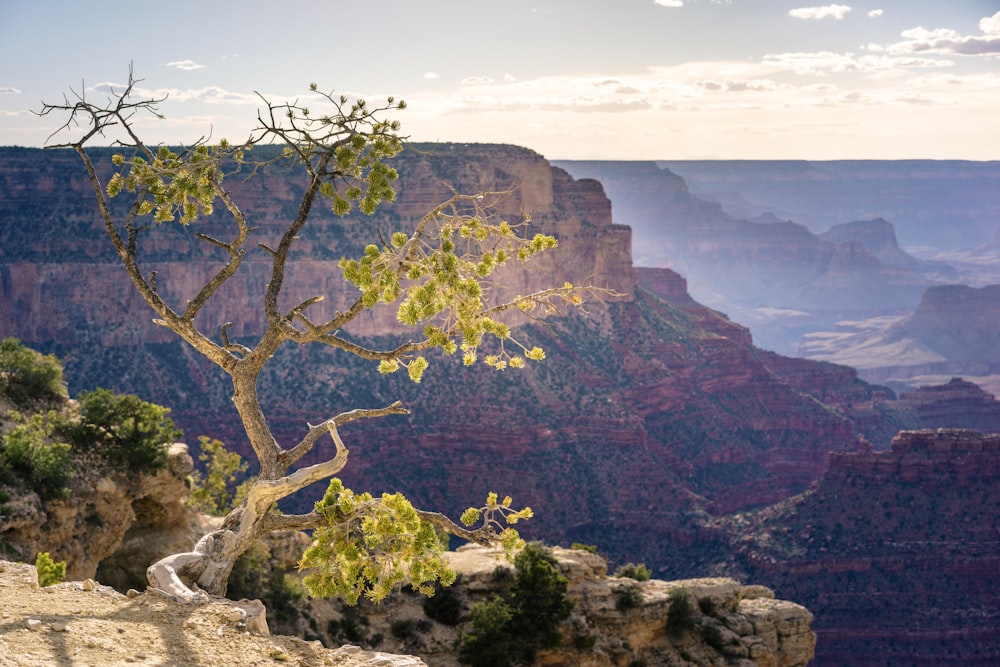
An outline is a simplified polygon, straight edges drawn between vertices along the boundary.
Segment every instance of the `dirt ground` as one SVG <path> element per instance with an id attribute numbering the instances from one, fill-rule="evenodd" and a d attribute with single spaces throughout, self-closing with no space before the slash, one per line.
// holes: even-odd
<path id="1" fill-rule="evenodd" d="M 289 637 L 256 635 L 247 631 L 244 615 L 237 607 L 221 603 L 183 604 L 151 591 L 129 597 L 93 582 L 67 582 L 39 589 L 33 565 L 0 561 L 0 667 L 113 667 L 143 665 L 196 666 L 215 667 L 277 665 L 356 667 L 417 667 L 425 664 L 417 658 L 367 652 L 351 645 L 327 650 L 318 643 Z"/>

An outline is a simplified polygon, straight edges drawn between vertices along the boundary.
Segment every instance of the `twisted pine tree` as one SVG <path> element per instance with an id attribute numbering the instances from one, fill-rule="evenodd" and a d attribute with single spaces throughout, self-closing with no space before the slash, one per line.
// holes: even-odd
<path id="1" fill-rule="evenodd" d="M 72 148 L 83 162 L 108 237 L 132 285 L 156 314 L 156 320 L 229 375 L 233 400 L 260 469 L 243 502 L 227 516 L 221 528 L 204 536 L 191 552 L 173 554 L 148 567 L 149 584 L 185 599 L 224 594 L 233 563 L 262 533 L 291 529 L 313 531 L 314 544 L 305 551 L 302 564 L 313 569 L 305 583 L 312 594 L 379 599 L 404 581 L 425 592 L 454 578 L 442 557 L 441 532 L 511 551 L 522 543 L 511 524 L 531 516 L 530 508 L 514 509 L 511 499 L 489 494 L 483 507 L 466 509 L 459 524 L 439 513 L 417 509 L 398 493 L 377 497 L 345 489 L 335 476 L 348 462 L 348 451 L 337 428 L 354 420 L 408 413 L 400 403 L 349 410 L 305 426 L 301 440 L 286 450 L 274 438 L 258 397 L 258 378 L 281 344 L 324 345 L 377 363 L 382 374 L 404 370 L 417 383 L 429 365 L 423 353 L 436 348 L 468 365 L 484 363 L 497 369 L 518 368 L 545 357 L 542 349 L 515 341 L 503 317 L 513 312 L 544 313 L 565 306 L 579 306 L 590 288 L 567 284 L 501 301 L 495 272 L 503 266 L 522 263 L 557 244 L 551 235 L 523 235 L 527 221 L 494 220 L 493 206 L 504 193 L 453 194 L 409 228 L 376 235 L 360 256 L 340 260 L 343 279 L 357 289 L 355 300 L 329 318 L 313 318 L 322 293 L 280 309 L 290 254 L 314 207 L 326 203 L 338 217 L 357 209 L 367 215 L 394 199 L 397 173 L 388 162 L 404 148 L 398 122 L 382 117 L 406 105 L 391 98 L 378 107 L 311 88 L 311 98 L 320 102 L 325 112 L 315 115 L 301 103 L 272 103 L 262 96 L 256 127 L 245 142 L 210 145 L 203 139 L 182 150 L 148 144 L 138 135 L 134 121 L 140 114 L 156 114 L 164 98 L 142 97 L 130 69 L 128 83 L 101 103 L 89 101 L 84 90 L 69 92 L 60 104 L 43 104 L 39 116 L 57 115 L 63 122 L 50 138 L 49 147 Z M 162 225 L 180 225 L 221 260 L 190 300 L 174 304 L 157 288 L 156 273 L 140 262 L 140 248 Z M 266 315 L 266 325 L 251 345 L 230 340 L 228 322 L 213 334 L 199 329 L 195 321 L 252 252 L 267 254 L 271 272 L 257 304 Z M 247 213 L 223 183 L 236 171 L 249 181 L 273 167 L 304 177 L 304 190 L 295 213 L 271 246 L 259 241 Z M 368 347 L 344 337 L 343 328 L 377 303 L 395 306 L 399 322 L 411 328 L 413 338 L 387 350 Z M 311 513 L 285 514 L 275 511 L 275 502 L 303 488 L 330 479 L 328 489 Z M 116 148 L 110 177 L 102 179 L 91 144 L 110 141 Z M 297 465 L 327 435 L 334 446 L 325 460 L 311 465 Z M 226 218 L 226 234 L 197 231 L 203 218 Z M 277 144 L 281 149 L 254 160 L 254 147 Z M 112 206 L 114 198 L 126 199 L 126 205 Z"/>

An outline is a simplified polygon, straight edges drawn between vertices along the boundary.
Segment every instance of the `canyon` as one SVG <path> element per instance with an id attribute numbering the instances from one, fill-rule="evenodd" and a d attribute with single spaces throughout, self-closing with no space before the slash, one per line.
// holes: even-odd
<path id="1" fill-rule="evenodd" d="M 913 313 L 898 317 L 883 317 L 860 321 L 839 323 L 829 331 L 815 332 L 804 336 L 798 351 L 810 358 L 848 365 L 856 368 L 864 379 L 891 387 L 897 391 L 911 391 L 925 385 L 941 384 L 960 374 L 991 392 L 1000 391 L 1000 340 L 996 334 L 1000 321 L 1000 285 L 989 285 L 977 288 L 964 285 L 942 285 L 927 288 Z"/>
<path id="2" fill-rule="evenodd" d="M 345 426 L 341 432 L 352 452 L 343 482 L 356 490 L 401 491 L 419 506 L 454 513 L 496 490 L 536 509 L 523 533 L 552 544 L 593 543 L 613 562 L 645 562 L 660 580 L 749 573 L 754 551 L 751 511 L 767 511 L 824 489 L 840 455 L 876 467 L 898 431 L 949 426 L 992 430 L 999 405 L 993 396 L 969 386 L 910 397 L 862 380 L 854 368 L 761 350 L 748 328 L 694 297 L 680 266 L 633 266 L 632 253 L 689 261 L 686 248 L 708 247 L 704 267 L 749 263 L 730 249 L 746 243 L 754 262 L 773 267 L 739 287 L 748 293 L 794 281 L 806 291 L 845 299 L 843 309 L 831 302 L 831 317 L 854 308 L 846 295 L 870 293 L 871 300 L 920 299 L 934 265 L 892 266 L 856 241 L 825 240 L 793 222 L 738 223 L 717 204 L 695 199 L 680 176 L 644 163 L 629 166 L 638 172 L 657 171 L 634 201 L 648 226 L 664 206 L 676 212 L 688 240 L 667 247 L 651 242 L 640 224 L 624 226 L 614 185 L 570 174 L 525 148 L 486 145 L 423 145 L 399 158 L 399 200 L 374 217 L 319 215 L 293 258 L 288 302 L 323 293 L 330 313 L 353 296 L 340 279 L 337 259 L 359 253 L 374 234 L 405 227 L 449 195 L 448 185 L 467 193 L 516 187 L 501 203 L 499 214 L 515 220 L 530 212 L 534 229 L 559 237 L 559 249 L 513 283 L 513 290 L 588 280 L 615 293 L 579 312 L 540 322 L 520 321 L 515 337 L 545 348 L 547 359 L 520 371 L 466 368 L 435 355 L 420 386 L 333 351 L 282 348 L 269 365 L 260 387 L 275 436 L 290 444 L 312 423 L 349 408 L 381 406 L 400 398 L 413 414 Z M 0 148 L 0 332 L 63 358 L 71 393 L 101 385 L 169 406 L 189 441 L 208 434 L 247 454 L 247 445 L 221 375 L 151 321 L 149 310 L 128 287 L 111 253 L 75 156 L 65 151 Z M 177 228 L 164 227 L 151 234 L 146 260 L 171 300 L 188 299 L 217 258 Z M 246 272 L 224 290 L 200 326 L 211 335 L 231 320 L 233 338 L 250 340 L 264 321 L 258 308 L 267 258 L 247 257 Z M 270 174 L 252 188 L 235 177 L 232 181 L 265 244 L 293 208 L 298 187 L 292 174 Z M 969 655 L 996 655 L 994 646 L 968 631 L 964 612 L 949 597 L 936 606 L 928 596 L 923 613 L 964 640 L 948 644 L 956 665 Z M 862 649 L 838 629 L 841 618 L 827 596 L 812 596 L 805 605 L 815 616 L 818 661 Z M 920 553 L 907 553 L 926 578 L 951 563 L 952 553 L 930 537 L 941 519 L 928 512 L 913 531 L 929 531 Z M 362 341 L 400 340 L 394 313 L 383 308 L 349 332 Z M 881 607 L 885 630 L 862 648 L 875 651 L 908 638 L 893 605 Z M 760 568 L 752 581 L 772 586 L 779 597 L 800 602 L 781 587 L 806 595 L 804 581 L 790 579 L 778 568 Z M 914 581 L 886 576 L 877 589 L 856 590 L 851 605 L 907 594 Z M 887 239 L 884 224 L 862 225 L 871 239 Z M 778 266 L 782 254 L 809 259 L 789 267 Z M 308 507 L 316 497 L 292 498 L 289 507 Z M 994 578 L 997 564 L 986 559 L 980 574 Z M 955 580 L 959 591 L 979 585 L 974 578 Z M 988 549 L 988 529 L 973 536 Z M 202 230 L 214 234 L 218 220 L 208 220 Z M 854 547 L 862 553 L 869 543 L 859 535 Z M 856 506 L 872 511 L 875 497 Z M 931 484 L 917 476 L 906 484 Z"/>
<path id="3" fill-rule="evenodd" d="M 786 354 L 809 355 L 798 347 L 802 335 L 831 329 L 837 322 L 861 322 L 875 317 L 905 316 L 915 309 L 927 287 L 961 283 L 978 286 L 1000 282 L 992 240 L 997 231 L 1000 198 L 996 186 L 1000 162 L 922 161 L 813 162 L 803 161 L 720 161 L 664 162 L 554 161 L 575 177 L 600 179 L 613 203 L 616 221 L 633 227 L 637 265 L 672 267 L 687 278 L 695 298 L 750 327 L 758 346 Z"/>

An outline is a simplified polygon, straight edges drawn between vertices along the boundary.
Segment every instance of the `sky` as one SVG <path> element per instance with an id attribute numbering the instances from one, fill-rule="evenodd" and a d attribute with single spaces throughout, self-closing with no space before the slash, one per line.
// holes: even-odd
<path id="1" fill-rule="evenodd" d="M 251 131 L 262 96 L 273 102 L 298 100 L 311 108 L 309 86 L 378 103 L 390 95 L 406 101 L 409 108 L 394 115 L 414 141 L 499 142 L 526 146 L 551 159 L 1000 159 L 1000 0 L 877 0 L 814 5 L 808 0 L 203 0 L 94 0 L 0 0 L 0 145 L 41 146 L 58 123 L 31 113 L 45 102 L 60 102 L 71 90 L 98 101 L 127 81 L 130 63 L 142 94 L 170 96 L 159 107 L 166 119 L 143 118 L 139 128 L 148 143 L 189 144 L 206 135 L 240 142 Z"/>

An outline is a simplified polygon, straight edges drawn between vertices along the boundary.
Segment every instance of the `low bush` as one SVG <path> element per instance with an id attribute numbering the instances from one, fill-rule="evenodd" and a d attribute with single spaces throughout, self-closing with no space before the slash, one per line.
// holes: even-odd
<path id="1" fill-rule="evenodd" d="M 637 586 L 633 585 L 624 585 L 619 587 L 615 590 L 616 604 L 616 608 L 620 611 L 626 611 L 640 606 L 644 600 L 644 596 Z"/>
<path id="2" fill-rule="evenodd" d="M 205 464 L 205 474 L 195 471 L 191 477 L 191 505 L 201 512 L 214 516 L 225 516 L 237 504 L 241 501 L 239 481 L 244 477 L 249 464 L 236 452 L 229 451 L 221 441 L 203 436 L 198 437 L 200 453 L 198 459 Z"/>
<path id="3" fill-rule="evenodd" d="M 697 611 L 688 591 L 683 588 L 676 588 L 671 590 L 669 594 L 670 606 L 668 612 L 666 628 L 671 634 L 679 634 L 694 627 L 697 619 Z"/>
<path id="4" fill-rule="evenodd" d="M 73 444 L 82 448 L 93 448 L 121 469 L 135 473 L 154 473 L 166 464 L 166 445 L 179 439 L 182 434 L 168 416 L 171 409 L 144 401 L 133 395 L 118 395 L 107 389 L 99 388 L 79 395 L 80 411 L 79 421 L 68 426 L 67 433 Z"/>
<path id="5" fill-rule="evenodd" d="M 614 575 L 616 577 L 633 579 L 637 581 L 648 581 L 651 577 L 651 571 L 647 568 L 645 564 L 639 564 L 627 563 L 619 568 Z"/>
<path id="6" fill-rule="evenodd" d="M 532 664 L 538 650 L 557 647 L 561 641 L 559 623 L 568 618 L 573 606 L 566 596 L 568 580 L 556 571 L 556 562 L 550 551 L 540 544 L 533 543 L 528 545 L 516 556 L 514 581 L 509 591 L 473 605 L 471 612 L 472 620 L 472 631 L 462 638 L 459 654 L 460 662 L 478 667 L 507 667 Z"/>
<path id="7" fill-rule="evenodd" d="M 46 587 L 61 582 L 65 579 L 66 569 L 66 561 L 54 562 L 48 552 L 40 552 L 36 557 L 35 565 L 37 573 L 38 583 L 40 587 Z"/>
<path id="8" fill-rule="evenodd" d="M 0 345 L 0 390 L 16 405 L 23 408 L 39 401 L 51 401 L 66 398 L 68 394 L 63 378 L 63 368 L 58 358 L 53 355 L 45 355 L 26 347 L 17 338 L 5 338 Z"/>
<path id="9" fill-rule="evenodd" d="M 21 478 L 28 487 L 35 491 L 44 499 L 68 497 L 70 491 L 68 487 L 71 473 L 71 446 L 55 437 L 56 432 L 63 422 L 56 412 L 34 414 L 28 419 L 17 413 L 11 413 L 16 425 L 4 437 L 0 457 L 3 461 L 0 468 L 7 467 Z"/>

